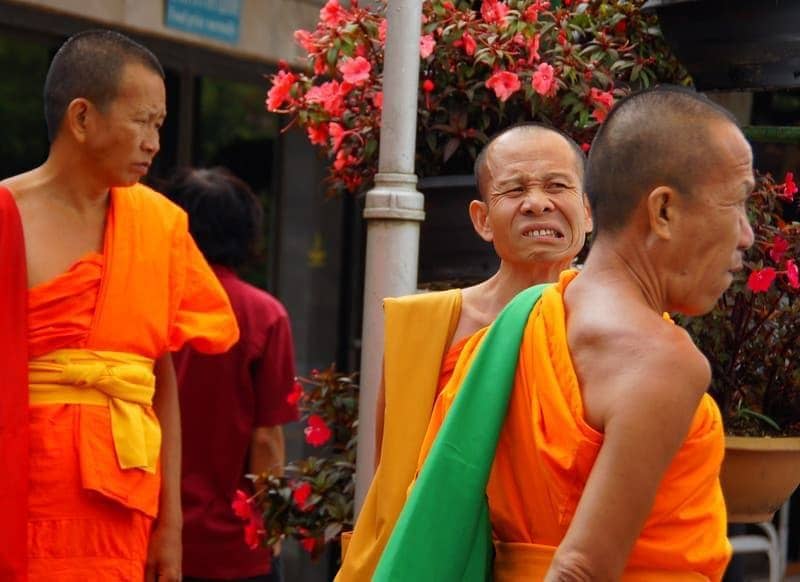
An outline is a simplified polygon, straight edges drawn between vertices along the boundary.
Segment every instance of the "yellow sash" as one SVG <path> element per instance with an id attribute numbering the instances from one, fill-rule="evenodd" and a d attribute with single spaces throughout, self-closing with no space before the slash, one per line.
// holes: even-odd
<path id="1" fill-rule="evenodd" d="M 109 407 L 113 442 L 120 468 L 125 469 L 137 468 L 155 474 L 161 443 L 161 428 L 152 407 L 152 403 L 155 387 L 155 377 L 153 373 L 153 360 L 132 353 L 70 349 L 54 351 L 29 361 L 30 405 L 65 404 L 104 405 Z"/>

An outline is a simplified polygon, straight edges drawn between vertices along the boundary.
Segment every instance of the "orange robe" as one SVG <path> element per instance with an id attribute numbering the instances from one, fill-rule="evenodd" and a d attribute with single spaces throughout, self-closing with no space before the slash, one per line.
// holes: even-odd
<path id="1" fill-rule="evenodd" d="M 238 340 L 238 329 L 226 294 L 188 234 L 186 214 L 157 193 L 141 185 L 112 190 L 106 226 L 103 253 L 91 253 L 81 258 L 66 272 L 28 291 L 28 348 L 31 359 L 66 348 L 130 353 L 154 360 L 188 342 L 201 351 L 223 352 Z M 151 524 L 158 511 L 161 470 L 120 469 L 112 434 L 109 407 L 83 404 L 50 404 L 30 406 L 30 471 L 28 538 L 29 579 L 69 581 L 142 581 Z"/>
<path id="2" fill-rule="evenodd" d="M 604 437 L 585 422 L 580 388 L 572 365 L 567 344 L 563 292 L 577 272 L 563 272 L 558 284 L 546 291 L 529 318 L 522 344 L 507 419 L 502 430 L 487 490 L 491 522 L 496 543 L 495 581 L 543 579 L 555 550 L 566 533 Z M 718 477 L 724 451 L 724 441 L 720 412 L 710 396 L 703 396 L 686 439 L 670 465 L 657 492 L 654 505 L 630 555 L 623 580 L 627 582 L 657 582 L 663 580 L 720 580 L 731 554 L 726 535 L 726 512 Z M 474 334 L 464 349 L 452 377 L 436 403 L 420 459 L 421 466 L 484 335 L 483 331 Z"/>

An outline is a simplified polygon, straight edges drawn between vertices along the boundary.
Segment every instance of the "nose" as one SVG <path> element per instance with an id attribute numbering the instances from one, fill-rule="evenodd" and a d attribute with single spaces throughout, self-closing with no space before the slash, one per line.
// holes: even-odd
<path id="1" fill-rule="evenodd" d="M 142 142 L 142 149 L 154 156 L 160 149 L 160 137 L 158 129 L 152 128 L 146 132 Z"/>
<path id="2" fill-rule="evenodd" d="M 754 232 L 750 223 L 745 214 L 743 214 L 740 219 L 742 225 L 740 229 L 740 236 L 738 248 L 743 251 L 748 249 L 754 244 Z"/>
<path id="3" fill-rule="evenodd" d="M 554 209 L 554 206 L 549 196 L 539 188 L 531 188 L 526 193 L 522 202 L 521 211 L 525 214 L 531 214 L 536 216 L 548 213 Z"/>

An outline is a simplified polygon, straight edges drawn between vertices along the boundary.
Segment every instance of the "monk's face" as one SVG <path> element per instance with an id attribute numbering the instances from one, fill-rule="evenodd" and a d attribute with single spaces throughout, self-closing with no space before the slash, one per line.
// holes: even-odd
<path id="1" fill-rule="evenodd" d="M 710 128 L 711 136 L 708 150 L 715 153 L 704 165 L 700 180 L 692 190 L 693 195 L 684 198 L 678 209 L 680 215 L 675 230 L 673 254 L 676 266 L 671 293 L 676 310 L 691 315 L 697 315 L 710 311 L 733 280 L 734 273 L 742 268 L 743 252 L 753 244 L 754 236 L 746 212 L 747 201 L 755 185 L 750 147 L 738 128 L 728 122 L 717 122 Z"/>
<path id="2" fill-rule="evenodd" d="M 490 145 L 483 179 L 487 210 L 486 229 L 481 235 L 492 242 L 497 253 L 504 262 L 522 264 L 536 262 L 556 264 L 565 269 L 583 247 L 586 231 L 591 228 L 588 208 L 582 189 L 582 178 L 576 153 L 563 136 L 551 131 L 530 128 L 506 133 Z"/>
<path id="3" fill-rule="evenodd" d="M 124 66 L 115 99 L 104 109 L 91 108 L 88 114 L 91 118 L 86 143 L 87 152 L 92 159 L 99 179 L 107 186 L 129 186 L 135 183 L 148 172 L 150 165 L 160 146 L 159 132 L 166 115 L 165 85 L 158 74 L 138 63 L 130 63 Z"/>

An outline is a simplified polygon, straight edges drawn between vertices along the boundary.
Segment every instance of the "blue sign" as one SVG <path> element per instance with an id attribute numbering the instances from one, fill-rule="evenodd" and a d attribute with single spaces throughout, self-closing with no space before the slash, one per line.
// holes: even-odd
<path id="1" fill-rule="evenodd" d="M 207 37 L 216 40 L 232 44 L 238 43 L 241 11 L 241 0 L 167 0 L 165 23 L 167 27 Z"/>

